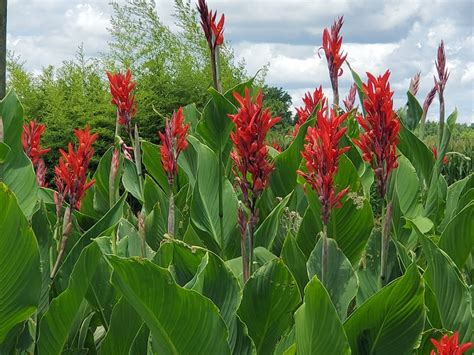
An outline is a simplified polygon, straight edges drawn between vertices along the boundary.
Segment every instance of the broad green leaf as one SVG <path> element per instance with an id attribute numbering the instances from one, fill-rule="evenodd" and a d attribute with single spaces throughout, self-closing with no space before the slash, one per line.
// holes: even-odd
<path id="1" fill-rule="evenodd" d="M 237 197 L 230 182 L 225 178 L 223 185 L 223 228 L 223 234 L 222 236 L 219 219 L 219 196 L 217 190 L 217 182 L 219 178 L 218 159 L 212 150 L 203 144 L 201 144 L 198 150 L 198 173 L 190 209 L 190 216 L 193 228 L 200 238 L 210 250 L 214 251 L 221 256 L 230 257 L 234 257 L 240 249 L 240 241 L 238 236 L 237 223 L 237 212 L 238 202 Z"/>
<path id="2" fill-rule="evenodd" d="M 239 93 L 242 96 L 244 96 L 246 87 L 250 90 L 251 97 L 254 97 L 256 93 L 257 92 L 255 87 L 253 87 L 253 83 L 258 72 L 255 76 L 244 82 L 241 82 L 225 92 L 224 97 L 229 101 L 235 106 L 238 106 L 238 103 L 234 97 L 233 94 L 235 92 Z"/>
<path id="3" fill-rule="evenodd" d="M 364 116 L 365 116 L 365 111 L 363 103 L 364 98 L 363 83 L 358 73 L 355 70 L 354 71 L 347 60 L 346 63 L 348 66 L 351 72 L 354 82 L 356 85 L 359 98 L 360 102 L 360 107 L 362 111 Z"/>
<path id="4" fill-rule="evenodd" d="M 427 187 L 431 179 L 434 162 L 433 154 L 429 148 L 407 128 L 402 123 L 401 125 L 399 135 L 399 142 L 397 147 L 400 151 L 411 163 L 414 166 L 419 178 L 422 187 Z"/>
<path id="5" fill-rule="evenodd" d="M 433 312 L 439 313 L 443 327 L 448 330 L 459 331 L 461 342 L 473 341 L 474 337 L 472 313 L 472 298 L 469 289 L 464 281 L 462 276 L 455 264 L 444 251 L 439 248 L 413 225 L 413 227 L 419 236 L 423 249 L 422 249 L 428 264 L 424 277 L 436 300 L 436 308 Z"/>
<path id="6" fill-rule="evenodd" d="M 424 288 L 423 282 L 415 264 L 409 267 L 404 275 L 383 288 L 358 308 L 345 322 L 344 327 L 353 354 L 409 354 L 414 347 L 423 329 L 425 318 L 425 314 L 423 298 Z"/>
<path id="7" fill-rule="evenodd" d="M 8 145 L 10 151 L 1 165 L 0 163 L 0 181 L 6 184 L 11 191 L 15 194 L 19 205 L 26 217 L 29 218 L 34 210 L 36 202 L 38 189 L 36 181 L 36 176 L 31 162 L 24 153 L 21 141 L 21 136 L 23 129 L 23 119 L 24 113 L 23 108 L 15 92 L 12 89 L 0 103 L 0 116 L 3 123 L 4 144 Z"/>
<path id="8" fill-rule="evenodd" d="M 70 276 L 68 288 L 52 301 L 48 310 L 40 321 L 38 350 L 40 355 L 45 354 L 61 354 L 70 334 L 84 298 L 95 273 L 98 264 L 102 256 L 99 246 L 95 243 L 92 243 L 83 250 Z"/>
<path id="9" fill-rule="evenodd" d="M 40 254 L 35 236 L 20 208 L 15 196 L 4 184 L 0 183 L 0 291 L 0 345 L 8 340 L 7 335 L 15 326 L 29 318 L 37 309 L 40 296 L 41 287 Z"/>
<path id="10" fill-rule="evenodd" d="M 423 111 L 422 107 L 421 106 L 416 98 L 412 93 L 408 91 L 407 96 L 408 100 L 407 105 L 406 121 L 405 123 L 407 127 L 408 128 L 413 131 L 417 126 L 421 118 Z"/>
<path id="11" fill-rule="evenodd" d="M 199 111 L 197 110 L 196 105 L 197 104 L 193 103 L 183 107 L 183 112 L 185 120 L 190 126 L 190 131 L 193 132 L 195 131 L 197 124 L 201 115 Z"/>
<path id="12" fill-rule="evenodd" d="M 229 135 L 234 125 L 232 121 L 228 116 L 236 111 L 235 106 L 223 95 L 212 88 L 208 90 L 211 95 L 211 99 L 207 103 L 202 112 L 202 117 L 197 126 L 197 131 L 201 137 L 205 140 L 206 144 L 217 154 L 219 152 L 224 151 L 226 145 L 230 144 Z"/>
<path id="13" fill-rule="evenodd" d="M 278 204 L 260 225 L 255 232 L 255 246 L 262 246 L 270 250 L 273 249 L 274 240 L 277 234 L 281 219 L 283 211 L 287 204 L 292 194 L 289 194 Z"/>
<path id="14" fill-rule="evenodd" d="M 297 284 L 290 272 L 280 259 L 275 259 L 257 270 L 246 283 L 244 288 L 242 301 L 238 310 L 238 315 L 247 326 L 249 334 L 256 346 L 257 354 L 272 354 L 278 340 L 292 323 L 292 313 L 300 302 L 301 299 Z"/>
<path id="15" fill-rule="evenodd" d="M 446 200 L 446 206 L 445 211 L 444 218 L 440 226 L 438 226 L 438 230 L 443 231 L 446 226 L 454 216 L 458 208 L 457 208 L 460 198 L 464 195 L 466 191 L 474 187 L 474 174 L 471 174 L 465 178 L 461 180 L 457 181 L 448 187 L 447 195 Z"/>
<path id="16" fill-rule="evenodd" d="M 268 250 L 262 247 L 256 247 L 254 250 L 254 270 L 259 268 L 268 262 L 277 258 L 277 256 L 273 254 Z M 242 256 L 226 261 L 226 265 L 230 268 L 243 287 L 243 273 Z"/>
<path id="17" fill-rule="evenodd" d="M 293 326 L 282 336 L 278 342 L 274 352 L 273 355 L 283 355 L 288 354 L 290 348 L 291 348 L 296 345 L 295 344 L 296 339 L 295 330 L 295 326 Z"/>
<path id="18" fill-rule="evenodd" d="M 143 323 L 142 319 L 140 317 L 130 304 L 122 297 L 115 306 L 112 313 L 109 329 L 101 345 L 101 354 L 106 355 L 127 355 L 131 354 L 130 350 L 137 335 Z"/>
<path id="19" fill-rule="evenodd" d="M 330 299 L 334 305 L 341 320 L 343 321 L 346 319 L 349 305 L 356 296 L 358 289 L 358 278 L 354 271 L 350 262 L 338 247 L 336 242 L 332 239 L 328 239 L 328 267 L 326 279 L 322 282 L 329 295 Z M 310 281 L 315 275 L 322 281 L 322 272 L 321 268 L 322 262 L 322 239 L 320 239 L 316 245 L 307 262 L 307 271 Z"/>
<path id="20" fill-rule="evenodd" d="M 11 151 L 10 147 L 5 143 L 4 142 L 0 142 L 0 164 L 3 164 L 6 160 L 8 156 L 8 155 Z"/>
<path id="21" fill-rule="evenodd" d="M 419 181 L 415 170 L 406 157 L 401 156 L 398 160 L 398 167 L 395 172 L 395 186 L 399 203 L 399 207 L 403 215 L 412 218 L 421 215 L 423 208 L 421 204 L 421 199 L 419 193 Z"/>
<path id="22" fill-rule="evenodd" d="M 227 342 L 227 332 L 225 324 L 220 316 L 216 307 L 211 301 L 194 291 L 183 289 L 176 284 L 168 271 L 145 259 L 125 259 L 113 256 L 107 256 L 114 271 L 112 277 L 112 283 L 146 323 L 153 336 L 155 349 L 163 354 L 231 354 Z"/>
<path id="23" fill-rule="evenodd" d="M 474 201 L 472 201 L 456 215 L 452 219 L 447 225 L 440 237 L 439 243 L 439 247 L 445 251 L 461 270 L 469 256 L 474 250 Z"/>
<path id="24" fill-rule="evenodd" d="M 169 194 L 170 189 L 168 181 L 166 172 L 165 172 L 161 163 L 161 156 L 159 146 L 155 144 L 146 141 L 142 141 L 143 161 L 146 170 L 155 180 L 164 191 Z"/>
<path id="25" fill-rule="evenodd" d="M 299 288 L 301 294 L 303 294 L 305 285 L 308 283 L 308 277 L 306 265 L 307 258 L 301 250 L 298 245 L 295 237 L 290 233 L 288 233 L 285 239 L 282 249 L 281 253 L 281 257 L 285 264 L 288 268 L 294 277 L 298 284 Z"/>
<path id="26" fill-rule="evenodd" d="M 314 276 L 305 288 L 304 301 L 295 314 L 296 349 L 298 354 L 321 354 L 328 355 L 332 354 L 337 355 L 350 354 L 351 350 L 340 319 L 328 293 L 316 276 Z"/>
<path id="27" fill-rule="evenodd" d="M 203 257 L 194 278 L 185 286 L 198 292 L 212 300 L 215 305 L 219 308 L 220 313 L 226 324 L 229 331 L 229 336 L 228 341 L 232 353 L 237 354 L 251 354 L 254 346 L 246 331 L 243 324 L 237 316 L 236 312 L 241 300 L 241 292 L 238 280 L 227 265 L 217 256 L 211 252 L 207 252 Z"/>
<path id="28" fill-rule="evenodd" d="M 138 176 L 135 164 L 128 159 L 124 159 L 124 172 L 122 178 L 122 182 L 125 189 L 128 192 L 133 196 L 140 201 L 143 201 L 143 191 L 140 190 L 139 176 Z"/>
<path id="29" fill-rule="evenodd" d="M 109 189 L 109 182 L 111 166 L 112 155 L 115 148 L 111 146 L 101 158 L 98 165 L 93 177 L 95 181 L 94 186 L 94 200 L 93 198 L 94 209 L 103 215 L 113 206 L 110 206 Z M 120 177 L 122 174 L 123 159 L 124 158 L 120 157 L 119 168 L 114 183 L 114 202 L 115 200 L 115 196 L 117 196 L 120 183 Z"/>
<path id="30" fill-rule="evenodd" d="M 298 133 L 289 147 L 275 158 L 274 165 L 275 163 L 275 169 L 270 176 L 270 186 L 275 196 L 283 197 L 288 195 L 295 187 L 297 183 L 297 171 L 300 165 L 301 159 L 301 152 L 304 146 L 304 138 L 308 127 L 314 124 L 315 120 L 314 118 L 309 118 L 299 129 Z"/>

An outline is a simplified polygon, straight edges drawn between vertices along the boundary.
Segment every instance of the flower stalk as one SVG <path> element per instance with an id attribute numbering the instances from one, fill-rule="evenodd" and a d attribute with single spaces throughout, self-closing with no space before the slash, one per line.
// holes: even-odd
<path id="1" fill-rule="evenodd" d="M 444 43 L 442 40 L 438 48 L 437 57 L 437 61 L 435 61 L 436 68 L 437 70 L 438 78 L 435 78 L 440 106 L 439 119 L 439 126 L 438 137 L 439 135 L 438 144 L 438 148 L 441 146 L 444 129 L 445 121 L 445 112 L 444 91 L 449 75 L 448 69 L 446 67 L 446 57 L 444 49 Z"/>

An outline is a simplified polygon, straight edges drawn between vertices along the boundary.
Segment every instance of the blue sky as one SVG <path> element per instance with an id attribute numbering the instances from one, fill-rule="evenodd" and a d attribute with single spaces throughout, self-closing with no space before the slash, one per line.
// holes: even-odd
<path id="1" fill-rule="evenodd" d="M 451 74 L 446 89 L 447 113 L 458 107 L 460 122 L 474 123 L 474 40 L 473 31 L 474 7 L 472 1 L 354 1 L 344 0 L 332 1 L 208 0 L 209 7 L 226 14 L 225 37 L 234 48 L 237 59 L 245 59 L 248 73 L 252 74 L 268 64 L 267 81 L 269 85 L 281 86 L 291 94 L 294 105 L 299 106 L 304 93 L 322 84 L 329 96 L 331 91 L 325 59 L 317 56 L 323 28 L 328 27 L 337 16 L 344 15 L 345 21 L 342 31 L 344 39 L 343 50 L 348 53 L 348 59 L 364 80 L 366 71 L 381 75 L 387 68 L 392 71 L 391 81 L 396 107 L 403 105 L 410 79 L 417 71 L 421 71 L 422 81 L 418 97 L 421 103 L 433 85 L 434 63 L 438 44 L 443 39 L 445 43 L 448 67 Z M 107 0 L 9 0 L 8 37 L 7 46 L 24 60 L 26 68 L 36 72 L 48 64 L 57 65 L 63 61 L 72 58 L 78 46 L 83 42 L 86 53 L 92 57 L 107 49 L 107 42 L 110 38 L 107 30 L 112 9 Z M 173 17 L 173 0 L 156 0 L 158 14 L 164 23 L 175 29 Z M 345 96 L 353 80 L 346 69 L 340 80 L 340 96 Z M 429 118 L 435 119 L 439 113 L 436 100 L 429 113 Z"/>

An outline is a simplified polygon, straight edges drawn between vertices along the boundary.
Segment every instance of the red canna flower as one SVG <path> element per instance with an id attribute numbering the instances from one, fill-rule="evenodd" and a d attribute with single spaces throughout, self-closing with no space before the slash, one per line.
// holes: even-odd
<path id="1" fill-rule="evenodd" d="M 213 14 L 212 10 L 208 10 L 207 4 L 205 0 L 199 0 L 198 3 L 197 8 L 201 18 L 201 25 L 205 34 L 206 39 L 211 50 L 214 51 L 216 47 L 222 44 L 224 39 L 223 35 L 224 27 L 225 16 L 223 13 L 218 23 L 216 23 L 217 13 L 216 10 Z"/>
<path id="2" fill-rule="evenodd" d="M 428 93 L 425 99 L 423 106 L 423 113 L 426 117 L 426 115 L 431 104 L 433 100 L 438 89 L 438 86 L 435 80 L 435 84 L 434 86 Z"/>
<path id="3" fill-rule="evenodd" d="M 435 146 L 433 146 L 432 145 L 431 150 L 436 161 L 437 157 L 438 159 L 438 154 L 437 150 Z M 449 160 L 446 154 L 443 158 L 443 163 L 444 165 L 448 165 L 449 164 Z"/>
<path id="4" fill-rule="evenodd" d="M 343 15 L 334 21 L 330 31 L 326 27 L 323 32 L 322 43 L 322 49 L 324 50 L 328 65 L 332 87 L 335 98 L 335 103 L 338 104 L 338 77 L 343 74 L 342 65 L 346 58 L 347 54 L 343 54 L 341 50 L 342 38 L 339 34 L 343 24 Z"/>
<path id="5" fill-rule="evenodd" d="M 437 61 L 435 62 L 438 75 L 438 79 L 434 78 L 437 85 L 438 91 L 441 95 L 444 90 L 446 84 L 449 77 L 449 73 L 446 67 L 446 57 L 444 49 L 444 43 L 442 40 L 438 48 L 437 57 Z"/>
<path id="6" fill-rule="evenodd" d="M 40 157 L 50 151 L 50 148 L 42 149 L 41 146 L 41 137 L 45 130 L 45 124 L 39 124 L 33 120 L 26 124 L 23 125 L 22 139 L 22 143 L 25 154 L 29 157 L 35 167 L 36 167 L 40 159 Z"/>
<path id="7" fill-rule="evenodd" d="M 347 187 L 336 193 L 336 189 L 334 183 L 334 177 L 338 169 L 338 160 L 340 156 L 350 149 L 347 147 L 339 147 L 339 141 L 346 131 L 347 127 L 340 127 L 343 121 L 348 117 L 348 112 L 338 116 L 332 108 L 330 111 L 317 111 L 317 122 L 315 127 L 309 127 L 305 137 L 306 143 L 302 155 L 306 162 L 307 173 L 300 171 L 296 172 L 302 176 L 318 195 L 322 206 L 321 213 L 322 222 L 326 225 L 329 221 L 331 210 L 335 207 L 339 207 L 341 198 L 347 193 L 349 188 Z"/>
<path id="8" fill-rule="evenodd" d="M 367 84 L 363 84 L 363 88 L 365 95 L 363 103 L 366 113 L 366 118 L 360 115 L 356 116 L 359 123 L 365 131 L 359 138 L 352 141 L 362 150 L 364 160 L 370 162 L 375 174 L 376 183 L 381 197 L 385 197 L 388 179 L 392 170 L 398 166 L 397 163 L 396 146 L 398 142 L 398 133 L 400 129 L 400 124 L 396 115 L 393 109 L 393 91 L 390 91 L 389 79 L 390 71 L 388 70 L 381 76 L 375 77 L 371 74 L 367 72 L 368 80 Z"/>
<path id="9" fill-rule="evenodd" d="M 296 137 L 298 133 L 301 126 L 307 121 L 309 117 L 313 112 L 318 104 L 320 103 L 320 107 L 319 110 L 324 110 L 328 109 L 325 106 L 326 100 L 324 99 L 324 95 L 323 90 L 321 85 L 318 89 L 317 87 L 312 94 L 309 92 L 306 93 L 303 99 L 304 107 L 296 108 L 298 119 L 293 132 L 293 136 Z"/>
<path id="10" fill-rule="evenodd" d="M 431 351 L 430 355 L 460 355 L 464 354 L 467 350 L 471 348 L 472 344 L 473 343 L 469 342 L 463 344 L 459 344 L 459 333 L 455 331 L 452 336 L 445 335 L 438 341 L 432 338 L 431 341 L 436 349 Z"/>
<path id="11" fill-rule="evenodd" d="M 109 72 L 106 72 L 109 80 L 112 99 L 111 103 L 117 107 L 118 123 L 130 129 L 131 120 L 136 113 L 135 98 L 131 91 L 135 88 L 136 83 L 131 81 L 131 72 L 129 68 L 125 74 L 119 72 L 113 74 Z"/>
<path id="12" fill-rule="evenodd" d="M 231 132 L 231 139 L 234 145 L 231 157 L 235 164 L 234 170 L 237 177 L 236 179 L 242 191 L 245 203 L 253 209 L 256 200 L 267 185 L 270 173 L 273 169 L 273 165 L 269 161 L 268 152 L 265 143 L 265 137 L 271 127 L 280 121 L 280 117 L 272 118 L 269 109 L 263 109 L 262 100 L 262 93 L 260 90 L 254 103 L 252 99 L 248 88 L 246 88 L 244 98 L 234 91 L 233 95 L 239 104 L 238 113 L 228 116 L 234 123 L 236 127 L 234 132 Z M 248 194 L 252 192 L 252 197 Z"/>
<path id="13" fill-rule="evenodd" d="M 354 83 L 351 87 L 349 93 L 347 97 L 343 102 L 347 111 L 351 111 L 353 109 L 355 101 L 356 93 L 356 84 Z"/>
<path id="14" fill-rule="evenodd" d="M 55 180 L 59 195 L 54 198 L 62 203 L 64 199 L 68 198 L 71 208 L 80 209 L 80 203 L 87 189 L 94 185 L 94 180 L 87 182 L 87 172 L 90 161 L 94 153 L 92 145 L 97 138 L 97 134 L 90 134 L 90 127 L 86 126 L 85 130 L 76 129 L 74 133 L 78 141 L 75 150 L 70 142 L 68 145 L 68 151 L 59 150 L 61 155 L 59 160 L 59 164 L 55 167 Z"/>
<path id="15" fill-rule="evenodd" d="M 415 97 L 419 89 L 421 76 L 421 72 L 417 72 L 414 77 L 410 79 L 409 92 Z"/>
<path id="16" fill-rule="evenodd" d="M 189 128 L 189 124 L 184 124 L 184 118 L 183 109 L 181 106 L 177 112 L 173 113 L 171 120 L 167 120 L 165 126 L 165 133 L 157 132 L 161 140 L 162 144 L 160 148 L 162 165 L 168 176 L 169 183 L 172 184 L 178 168 L 177 166 L 177 162 L 180 152 L 187 148 L 188 144 L 186 140 L 186 136 Z"/>
<path id="17" fill-rule="evenodd" d="M 46 177 L 47 169 L 44 160 L 41 158 L 40 158 L 36 167 L 36 176 L 37 184 L 41 187 L 47 187 L 48 185 L 46 182 Z"/>

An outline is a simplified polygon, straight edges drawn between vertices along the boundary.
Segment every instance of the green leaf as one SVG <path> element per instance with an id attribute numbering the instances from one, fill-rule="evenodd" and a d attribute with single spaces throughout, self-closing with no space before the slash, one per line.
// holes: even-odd
<path id="1" fill-rule="evenodd" d="M 23 129 L 23 120 L 24 112 L 21 104 L 15 92 L 12 89 L 0 103 L 0 116 L 3 122 L 4 144 L 8 145 L 10 151 L 3 162 L 0 166 L 0 181 L 6 184 L 11 191 L 15 194 L 19 205 L 26 217 L 28 218 L 33 214 L 36 203 L 38 189 L 36 181 L 36 176 L 31 162 L 24 153 L 21 141 L 21 136 Z"/>
<path id="2" fill-rule="evenodd" d="M 140 201 L 143 201 L 143 193 L 140 189 L 139 179 L 136 168 L 135 164 L 131 161 L 127 159 L 124 159 L 124 172 L 122 178 L 122 182 L 125 189 L 128 192 L 133 196 Z"/>
<path id="3" fill-rule="evenodd" d="M 98 264 L 102 256 L 100 249 L 96 243 L 92 243 L 83 250 L 70 276 L 68 288 L 52 301 L 48 310 L 40 321 L 39 331 L 40 333 L 38 346 L 39 354 L 61 354 L 80 309 L 81 304 L 83 300 L 95 273 Z"/>
<path id="4" fill-rule="evenodd" d="M 417 137 L 407 128 L 402 123 L 401 125 L 399 135 L 399 142 L 397 147 L 400 151 L 411 163 L 414 167 L 417 173 L 422 186 L 428 186 L 431 178 L 434 164 L 434 159 L 431 150 Z"/>
<path id="5" fill-rule="evenodd" d="M 125 298 L 145 322 L 153 335 L 155 348 L 159 353 L 168 354 L 230 354 L 225 323 L 219 315 L 217 308 L 211 301 L 194 291 L 183 289 L 176 284 L 169 272 L 145 259 L 125 259 L 113 256 L 107 256 L 113 269 L 112 284 L 121 292 Z"/>
<path id="6" fill-rule="evenodd" d="M 304 146 L 304 138 L 308 127 L 314 124 L 315 120 L 314 118 L 310 118 L 299 129 L 297 137 L 293 140 L 290 146 L 276 157 L 274 162 L 275 168 L 270 177 L 270 186 L 275 196 L 285 197 L 294 189 L 297 184 L 297 171 L 300 165 L 301 159 L 301 152 Z"/>
<path id="7" fill-rule="evenodd" d="M 292 275 L 280 259 L 274 259 L 258 269 L 246 283 L 243 293 L 243 297 L 238 311 L 238 315 L 247 326 L 250 337 L 253 339 L 257 350 L 257 354 L 272 354 L 278 340 L 292 323 L 292 313 L 299 304 L 301 299 L 297 284 Z"/>
<path id="8" fill-rule="evenodd" d="M 6 160 L 8 156 L 11 151 L 10 147 L 5 143 L 4 142 L 0 142 L 0 164 L 3 164 Z"/>
<path id="9" fill-rule="evenodd" d="M 168 194 L 170 190 L 166 172 L 165 172 L 161 163 L 161 158 L 160 149 L 158 145 L 146 141 L 142 141 L 143 158 L 143 162 L 147 172 L 151 175 L 163 190 Z"/>
<path id="10" fill-rule="evenodd" d="M 127 355 L 131 354 L 130 350 L 137 335 L 143 323 L 142 319 L 140 317 L 130 304 L 122 297 L 115 306 L 113 310 L 110 322 L 110 327 L 101 345 L 101 354 L 106 355 Z"/>
<path id="11" fill-rule="evenodd" d="M 328 239 L 328 269 L 326 278 L 323 282 L 324 286 L 328 293 L 337 311 L 337 313 L 342 321 L 346 320 L 349 305 L 357 294 L 358 288 L 358 279 L 353 269 L 351 264 L 342 251 L 338 247 L 336 242 L 332 239 Z M 315 275 L 322 280 L 321 264 L 322 266 L 322 239 L 320 238 L 309 258 L 307 264 L 307 272 L 310 280 Z"/>
<path id="12" fill-rule="evenodd" d="M 336 310 L 327 291 L 317 277 L 313 277 L 306 287 L 304 295 L 304 302 L 296 312 L 295 317 L 296 346 L 298 354 L 329 354 L 339 355 L 351 353 L 345 332 Z"/>
<path id="13" fill-rule="evenodd" d="M 200 113 L 197 109 L 196 105 L 197 104 L 193 103 L 183 107 L 183 112 L 186 124 L 187 123 L 189 123 L 190 127 L 190 131 L 193 132 L 195 131 L 197 124 L 201 114 Z"/>
<path id="14" fill-rule="evenodd" d="M 234 105 L 223 95 L 212 88 L 208 90 L 211 95 L 211 99 L 207 103 L 202 112 L 202 117 L 197 126 L 197 131 L 207 144 L 216 154 L 221 151 L 224 151 L 226 144 L 230 144 L 229 135 L 234 125 L 232 121 L 228 116 L 236 111 Z"/>
<path id="15" fill-rule="evenodd" d="M 295 237 L 290 233 L 288 233 L 285 239 L 282 249 L 281 253 L 281 257 L 285 264 L 288 268 L 294 277 L 298 284 L 299 288 L 301 294 L 303 294 L 305 285 L 308 283 L 308 276 L 307 272 L 306 263 L 307 258 L 301 250 L 298 245 Z"/>
<path id="16" fill-rule="evenodd" d="M 413 131 L 417 126 L 421 118 L 423 111 L 422 107 L 421 106 L 416 98 L 412 93 L 408 91 L 407 94 L 408 101 L 407 104 L 408 108 L 406 116 L 406 125 L 409 129 Z"/>
<path id="17" fill-rule="evenodd" d="M 115 148 L 111 146 L 101 158 L 95 173 L 93 177 L 95 181 L 94 186 L 94 196 L 93 200 L 94 208 L 97 211 L 103 216 L 112 206 L 110 206 L 109 191 L 109 178 L 110 174 L 111 166 L 112 155 Z M 120 177 L 122 174 L 123 159 L 121 156 L 120 159 L 119 168 L 114 183 L 115 191 L 115 195 L 117 195 L 120 182 Z"/>
<path id="18" fill-rule="evenodd" d="M 41 288 L 40 256 L 37 242 L 32 230 L 22 212 L 14 195 L 4 184 L 0 183 L 0 300 L 0 344 L 4 343 L 9 332 L 18 324 L 29 318 L 35 311 L 38 305 Z"/>
<path id="19" fill-rule="evenodd" d="M 403 215 L 410 218 L 413 218 L 422 214 L 423 208 L 421 204 L 421 199 L 419 193 L 419 181 L 415 170 L 409 161 L 405 157 L 401 156 L 398 160 L 398 167 L 395 172 L 395 187 L 399 203 L 399 207 Z"/>
<path id="20" fill-rule="evenodd" d="M 277 234 L 279 226 L 283 211 L 286 206 L 292 195 L 293 194 L 289 194 L 283 199 L 281 201 L 272 211 L 260 225 L 255 232 L 255 246 L 262 246 L 272 251 L 275 238 Z"/>
<path id="21" fill-rule="evenodd" d="M 351 72 L 351 74 L 356 85 L 359 98 L 361 104 L 360 106 L 364 116 L 365 116 L 365 109 L 363 103 L 364 98 L 363 83 L 360 77 L 357 72 L 353 70 L 348 61 L 345 62 L 348 66 Z"/>
<path id="22" fill-rule="evenodd" d="M 223 236 L 221 233 L 219 219 L 219 196 L 217 192 L 217 182 L 219 178 L 218 159 L 212 150 L 203 144 L 200 144 L 198 152 L 198 169 L 197 180 L 195 185 L 190 210 L 190 216 L 193 228 L 200 238 L 205 244 L 207 248 L 222 256 L 229 257 L 234 257 L 240 249 L 240 242 L 238 237 L 237 222 L 237 212 L 238 202 L 237 197 L 230 182 L 226 178 L 223 182 Z"/>
<path id="23" fill-rule="evenodd" d="M 428 266 L 424 275 L 424 279 L 434 295 L 436 300 L 436 308 L 431 312 L 439 313 L 443 327 L 448 330 L 459 331 L 461 342 L 474 341 L 472 313 L 472 298 L 469 290 L 459 270 L 454 263 L 445 252 L 440 249 L 430 240 L 413 224 L 413 227 L 417 233 L 423 247 L 422 249 L 427 261 Z"/>
<path id="24" fill-rule="evenodd" d="M 467 259 L 474 249 L 474 201 L 472 201 L 455 216 L 452 219 L 448 224 L 441 235 L 439 242 L 439 247 L 447 253 L 460 269 L 463 267 Z"/>
<path id="25" fill-rule="evenodd" d="M 474 172 L 464 179 L 457 181 L 448 187 L 446 200 L 446 204 L 444 218 L 442 222 L 438 227 L 439 231 L 443 231 L 446 226 L 454 216 L 458 208 L 458 204 L 462 196 L 464 196 L 466 191 L 474 187 Z"/>
<path id="26" fill-rule="evenodd" d="M 425 316 L 423 297 L 424 290 L 423 282 L 415 264 L 409 267 L 404 275 L 383 288 L 358 308 L 345 322 L 344 327 L 353 354 L 410 354 L 423 330 Z"/>
<path id="27" fill-rule="evenodd" d="M 257 269 L 262 266 L 268 262 L 277 258 L 277 257 L 268 250 L 262 247 L 256 247 L 254 250 L 254 268 Z M 230 268 L 243 287 L 243 273 L 242 256 L 226 261 L 226 265 Z"/>

